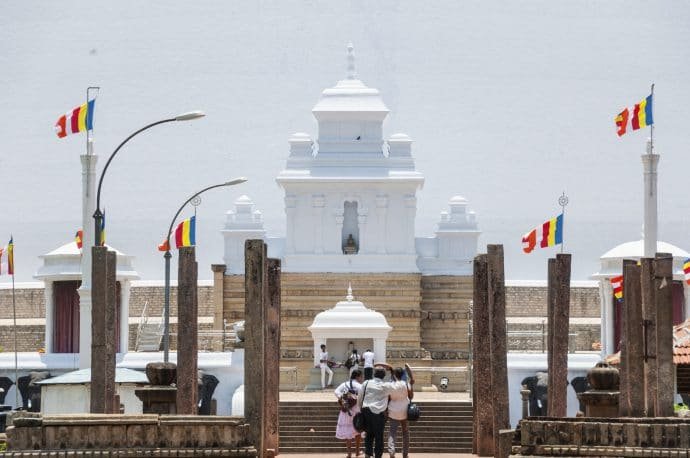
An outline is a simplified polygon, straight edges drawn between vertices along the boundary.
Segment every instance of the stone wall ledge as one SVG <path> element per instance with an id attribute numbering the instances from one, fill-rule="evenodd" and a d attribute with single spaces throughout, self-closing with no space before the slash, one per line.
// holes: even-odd
<path id="1" fill-rule="evenodd" d="M 121 415 L 103 414 L 64 414 L 62 415 L 51 415 L 39 417 L 43 426 L 57 426 L 80 425 L 94 426 L 97 425 L 110 425 L 115 424 L 119 425 L 126 424 L 159 424 L 159 416 L 155 414 Z M 18 418 L 15 423 L 16 426 L 22 426 Z"/>
<path id="2" fill-rule="evenodd" d="M 45 450 L 0 452 L 0 458 L 116 458 L 162 457 L 171 458 L 224 457 L 247 458 L 258 457 L 257 450 L 252 447 L 246 447 L 244 448 L 230 449 L 226 448 L 180 449 L 166 448 L 146 449 L 148 448 L 114 450 L 110 449 L 94 450 L 63 450 L 57 451 Z"/>
<path id="3" fill-rule="evenodd" d="M 518 457 L 531 456 L 554 457 L 568 456 L 573 457 L 661 457 L 690 458 L 690 450 L 686 449 L 676 449 L 649 447 L 627 447 L 605 446 L 585 446 L 577 447 L 555 446 L 539 446 L 531 450 L 522 450 Z"/>

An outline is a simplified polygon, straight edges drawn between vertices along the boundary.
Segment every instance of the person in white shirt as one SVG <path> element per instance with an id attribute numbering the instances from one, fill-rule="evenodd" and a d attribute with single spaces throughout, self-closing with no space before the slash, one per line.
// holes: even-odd
<path id="1" fill-rule="evenodd" d="M 353 375 L 352 374 L 355 370 L 359 370 L 360 357 L 358 353 L 357 349 L 353 349 L 352 352 L 348 358 L 346 365 L 347 366 L 349 367 L 349 373 L 351 377 Z"/>
<path id="2" fill-rule="evenodd" d="M 407 412 L 408 406 L 414 394 L 412 386 L 414 382 L 410 371 L 407 372 L 409 383 L 402 378 L 405 372 L 402 368 L 398 367 L 392 373 L 394 381 L 393 383 L 394 387 L 388 403 L 388 417 L 390 421 L 389 427 L 388 450 L 390 454 L 390 458 L 395 458 L 395 444 L 398 427 L 401 426 L 402 432 L 402 453 L 403 458 L 407 458 L 409 453 L 409 432 L 407 416 Z"/>
<path id="3" fill-rule="evenodd" d="M 355 456 L 359 456 L 361 443 L 361 434 L 354 429 L 353 422 L 353 418 L 360 410 L 357 401 L 357 396 L 360 390 L 363 379 L 362 371 L 357 369 L 352 372 L 350 380 L 339 385 L 335 390 L 335 394 L 338 399 L 340 410 L 336 430 L 336 438 L 345 440 L 347 449 L 347 458 L 351 458 L 351 452 L 352 440 L 355 439 Z"/>
<path id="4" fill-rule="evenodd" d="M 321 373 L 321 386 L 323 390 L 327 387 L 332 387 L 333 372 L 328 366 L 328 360 L 329 358 L 328 353 L 326 350 L 326 344 L 320 344 L 321 352 L 319 357 Z M 327 372 L 329 376 L 327 386 L 325 381 L 326 374 Z"/>
<path id="5" fill-rule="evenodd" d="M 390 382 L 382 382 L 386 372 L 384 368 L 376 367 L 373 372 L 373 379 L 364 382 L 358 396 L 358 403 L 365 418 L 366 429 L 365 444 L 365 454 L 366 458 L 381 458 L 383 453 L 384 446 L 383 441 L 383 436 L 386 419 L 385 415 L 388 405 L 389 395 L 395 390 L 395 384 Z M 392 370 L 390 366 L 379 362 L 376 366 L 382 366 Z"/>
<path id="6" fill-rule="evenodd" d="M 371 380 L 373 376 L 374 368 L 374 360 L 375 356 L 373 352 L 368 348 L 362 356 L 364 371 L 364 376 L 365 380 Z"/>

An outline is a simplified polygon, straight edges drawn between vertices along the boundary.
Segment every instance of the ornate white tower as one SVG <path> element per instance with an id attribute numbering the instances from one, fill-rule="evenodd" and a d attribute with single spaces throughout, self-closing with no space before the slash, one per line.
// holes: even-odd
<path id="1" fill-rule="evenodd" d="M 335 87 L 324 90 L 321 99 L 312 110 L 318 124 L 318 137 L 315 144 L 307 134 L 297 133 L 290 138 L 290 154 L 285 168 L 276 179 L 285 191 L 286 233 L 283 270 L 303 272 L 417 272 L 415 242 L 416 191 L 423 186 L 424 178 L 415 168 L 411 152 L 411 139 L 405 134 L 394 134 L 387 143 L 383 138 L 383 123 L 389 112 L 377 89 L 367 87 L 356 75 L 353 48 L 351 44 L 347 48 L 347 78 L 338 82 Z"/>

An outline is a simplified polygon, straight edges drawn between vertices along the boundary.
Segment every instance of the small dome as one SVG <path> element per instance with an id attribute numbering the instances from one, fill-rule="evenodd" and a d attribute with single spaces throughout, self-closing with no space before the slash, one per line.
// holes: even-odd
<path id="1" fill-rule="evenodd" d="M 349 328 L 356 329 L 379 330 L 389 330 L 393 329 L 388 325 L 386 318 L 380 313 L 366 308 L 362 302 L 353 300 L 352 292 L 351 288 L 348 288 L 348 294 L 345 301 L 338 302 L 335 307 L 322 312 L 316 315 L 312 324 L 308 329 L 311 331 L 327 329 L 344 329 Z"/>
<path id="2" fill-rule="evenodd" d="M 311 141 L 311 138 L 309 134 L 301 132 L 299 132 L 292 134 L 292 135 L 289 139 L 290 142 Z"/>
<path id="3" fill-rule="evenodd" d="M 253 203 L 251 198 L 246 195 L 243 195 L 236 199 L 235 204 L 236 205 L 240 205 L 244 204 L 244 205 Z"/>
<path id="4" fill-rule="evenodd" d="M 638 240 L 624 243 L 617 246 L 602 255 L 600 259 L 604 260 L 607 259 L 632 258 L 644 257 L 644 240 Z M 657 241 L 657 248 L 656 252 L 663 253 L 671 253 L 673 257 L 686 258 L 690 256 L 687 252 L 676 246 L 662 241 Z"/>
<path id="5" fill-rule="evenodd" d="M 454 204 L 467 204 L 467 199 L 462 196 L 458 195 L 453 197 L 449 200 L 449 204 L 453 205 Z"/>
<path id="6" fill-rule="evenodd" d="M 390 140 L 393 141 L 412 141 L 409 135 L 408 135 L 404 133 L 398 133 L 391 135 Z"/>

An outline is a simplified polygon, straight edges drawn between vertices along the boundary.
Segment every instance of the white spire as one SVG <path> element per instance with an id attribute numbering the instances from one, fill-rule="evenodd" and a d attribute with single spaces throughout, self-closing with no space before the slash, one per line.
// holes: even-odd
<path id="1" fill-rule="evenodd" d="M 355 68 L 355 61 L 354 48 L 352 42 L 349 42 L 347 46 L 347 79 L 352 80 L 357 79 L 357 74 Z"/>
<path id="2" fill-rule="evenodd" d="M 351 284 L 349 281 L 348 286 L 347 294 L 346 298 L 348 302 L 352 302 L 354 298 L 352 294 L 352 291 Z"/>

